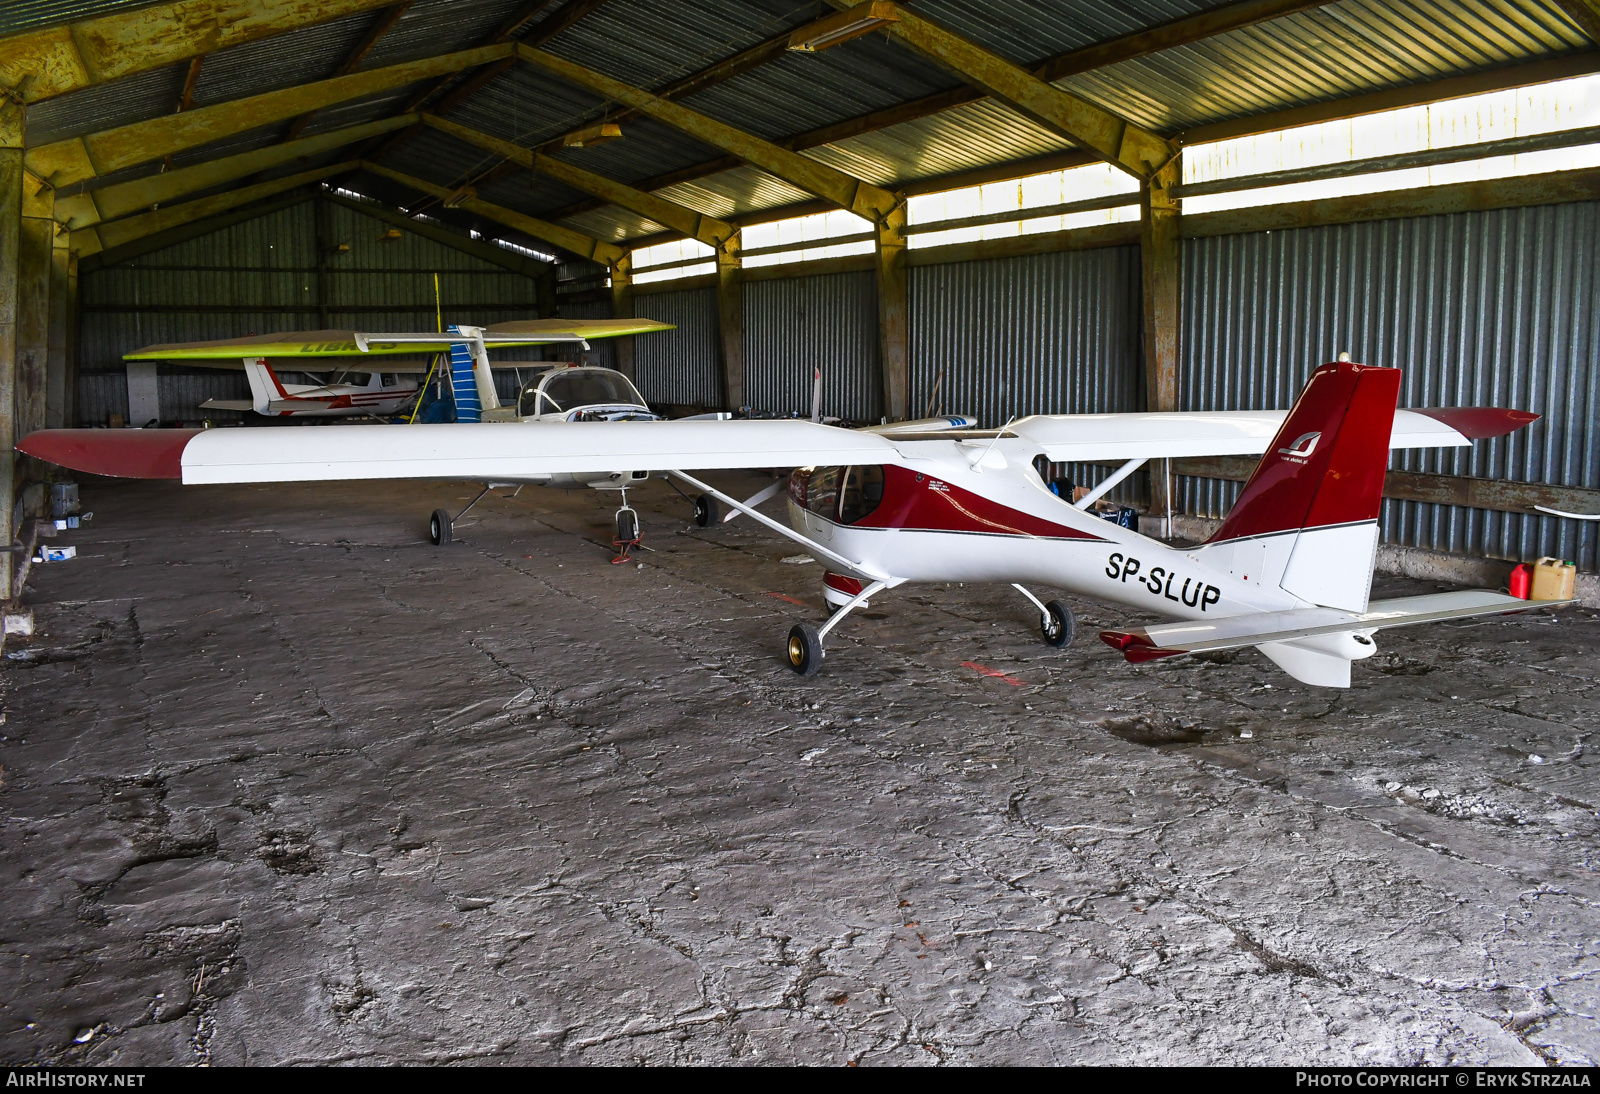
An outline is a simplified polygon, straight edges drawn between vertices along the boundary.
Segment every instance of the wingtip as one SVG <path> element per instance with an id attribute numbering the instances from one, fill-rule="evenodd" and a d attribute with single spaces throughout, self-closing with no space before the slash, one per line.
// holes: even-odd
<path id="1" fill-rule="evenodd" d="M 182 455 L 189 442 L 203 430 L 195 429 L 51 429 L 30 433 L 16 445 L 17 451 L 48 463 L 85 473 L 112 477 L 146 479 L 182 479 Z"/>

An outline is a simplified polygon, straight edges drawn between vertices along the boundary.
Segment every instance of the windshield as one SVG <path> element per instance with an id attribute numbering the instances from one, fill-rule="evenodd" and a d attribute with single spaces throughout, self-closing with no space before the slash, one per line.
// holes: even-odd
<path id="1" fill-rule="evenodd" d="M 617 404 L 642 405 L 639 397 L 625 377 L 618 373 L 604 369 L 568 369 L 550 376 L 543 389 L 544 400 L 551 406 L 540 408 L 540 412 L 567 411 L 580 407 L 601 404 Z"/>

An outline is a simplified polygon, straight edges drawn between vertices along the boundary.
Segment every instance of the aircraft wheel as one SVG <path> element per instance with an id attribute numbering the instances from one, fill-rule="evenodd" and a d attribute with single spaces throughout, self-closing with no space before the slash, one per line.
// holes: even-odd
<path id="1" fill-rule="evenodd" d="M 442 509 L 438 509 L 433 512 L 430 521 L 430 539 L 435 546 L 444 546 L 451 542 L 453 527 L 448 511 Z"/>
<path id="2" fill-rule="evenodd" d="M 823 651 L 817 627 L 810 624 L 802 623 L 793 626 L 789 633 L 786 652 L 789 665 L 800 676 L 812 676 L 818 672 L 823 658 Z"/>
<path id="3" fill-rule="evenodd" d="M 1075 637 L 1076 621 L 1072 612 L 1061 600 L 1052 600 L 1045 605 L 1049 616 L 1048 622 L 1041 621 L 1041 632 L 1045 642 L 1052 647 L 1064 647 L 1070 645 Z"/>
<path id="4" fill-rule="evenodd" d="M 714 525 L 718 520 L 720 513 L 720 508 L 716 499 L 709 495 L 701 494 L 694 499 L 694 520 L 697 526 L 704 528 Z"/>
<path id="5" fill-rule="evenodd" d="M 639 526 L 636 512 L 630 509 L 622 509 L 616 513 L 616 525 L 617 539 L 623 543 L 632 543 L 639 539 Z"/>

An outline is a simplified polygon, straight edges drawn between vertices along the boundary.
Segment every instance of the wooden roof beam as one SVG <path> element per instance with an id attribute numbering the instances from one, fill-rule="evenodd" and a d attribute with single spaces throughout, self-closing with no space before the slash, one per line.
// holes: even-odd
<path id="1" fill-rule="evenodd" d="M 893 20 L 882 25 L 888 36 L 1003 100 L 1038 123 L 1071 139 L 1074 143 L 1137 178 L 1148 179 L 1175 157 L 1179 146 L 1077 95 L 1060 89 L 1023 68 L 932 21 L 896 4 L 860 4 L 849 12 L 891 8 Z"/>
<path id="2" fill-rule="evenodd" d="M 19 92 L 26 102 L 36 102 L 90 86 L 156 69 L 255 40 L 385 6 L 394 0 L 177 0 L 33 30 L 0 39 L 0 83 Z"/>
<path id="3" fill-rule="evenodd" d="M 707 215 L 560 160 L 430 114 L 423 114 L 422 119 L 426 125 L 500 156 L 506 161 L 548 176 L 605 201 L 639 214 L 675 232 L 719 249 L 737 234 L 738 228 L 729 222 Z"/>
<path id="4" fill-rule="evenodd" d="M 55 218 L 71 229 L 81 229 L 97 223 L 128 216 L 146 208 L 307 157 L 352 144 L 415 122 L 415 115 L 401 115 L 208 161 L 66 197 L 58 197 L 55 204 Z"/>
<path id="5" fill-rule="evenodd" d="M 413 5 L 416 0 L 404 0 L 388 8 L 375 19 L 362 38 L 331 75 L 336 77 L 352 74 L 385 34 L 392 29 Z M 284 137 L 285 142 L 297 138 L 315 115 L 314 111 L 302 115 L 291 124 Z"/>
<path id="6" fill-rule="evenodd" d="M 99 224 L 72 233 L 71 248 L 82 257 L 125 244 L 134 240 L 205 218 L 352 170 L 357 164 L 353 161 L 325 167 L 167 207 L 158 210 Z"/>
<path id="7" fill-rule="evenodd" d="M 639 111 L 712 146 L 722 148 L 746 162 L 869 220 L 880 222 L 902 203 L 897 195 L 831 167 L 788 150 L 725 123 L 549 53 L 520 44 L 515 47 L 518 58 L 560 78 Z"/>
<path id="8" fill-rule="evenodd" d="M 454 207 L 472 212 L 552 244 L 580 257 L 607 264 L 613 263 L 628 253 L 626 249 L 574 230 L 517 212 L 477 198 L 469 188 L 455 190 L 380 165 L 364 161 L 359 164 L 365 170 L 431 196 Z"/>
<path id="9" fill-rule="evenodd" d="M 58 189 L 100 175 L 162 158 L 166 155 L 300 115 L 311 110 L 364 97 L 446 72 L 456 72 L 504 57 L 512 47 L 501 45 L 447 54 L 297 86 L 149 120 L 29 149 L 24 159 L 29 171 Z"/>

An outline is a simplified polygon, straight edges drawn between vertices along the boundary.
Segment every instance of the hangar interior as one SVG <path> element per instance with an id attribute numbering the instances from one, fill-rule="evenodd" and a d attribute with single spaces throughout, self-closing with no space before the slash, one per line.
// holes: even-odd
<path id="1" fill-rule="evenodd" d="M 0 15 L 0 497 L 8 607 L 0 776 L 8 892 L 4 1050 L 7 1062 L 1243 1062 L 1595 1064 L 1599 797 L 1585 752 L 1596 708 L 1600 479 L 1600 7 L 1592 0 L 901 0 L 14 0 Z M 665 415 L 807 416 L 820 373 L 822 413 L 849 425 L 968 413 L 990 428 L 1032 414 L 1286 409 L 1317 365 L 1340 358 L 1401 369 L 1401 407 L 1503 406 L 1540 414 L 1529 428 L 1457 450 L 1396 453 L 1384 484 L 1378 581 L 1398 590 L 1504 585 L 1510 565 L 1549 556 L 1576 564 L 1576 606 L 1484 623 L 1400 632 L 1342 698 L 1291 684 L 1254 656 L 1133 667 L 1099 649 L 1045 656 L 1023 606 L 998 617 L 982 589 L 884 597 L 814 688 L 800 688 L 770 654 L 778 619 L 822 605 L 816 571 L 745 523 L 696 531 L 665 487 L 637 501 L 658 548 L 625 569 L 603 565 L 604 509 L 577 495 L 494 499 L 442 554 L 417 535 L 420 514 L 471 498 L 454 485 L 210 488 L 79 480 L 87 522 L 57 530 L 51 492 L 69 478 L 12 447 L 44 427 L 250 426 L 251 413 L 198 407 L 249 395 L 241 371 L 122 360 L 135 347 L 290 330 L 416 330 L 534 318 L 658 318 L 673 331 L 596 342 L 581 359 L 623 371 Z M 1229 513 L 1254 459 L 1157 459 L 1112 490 L 1151 535 L 1198 543 Z M 1093 488 L 1117 465 L 1074 464 L 1072 481 Z M 36 565 L 35 549 L 69 541 L 77 559 Z M 1083 603 L 1084 623 L 1116 625 L 1117 612 Z"/>

